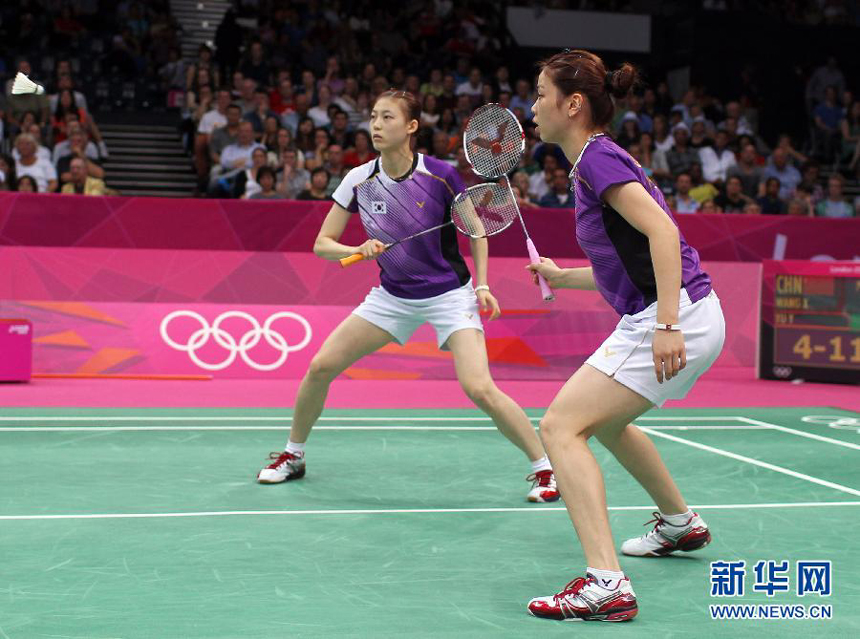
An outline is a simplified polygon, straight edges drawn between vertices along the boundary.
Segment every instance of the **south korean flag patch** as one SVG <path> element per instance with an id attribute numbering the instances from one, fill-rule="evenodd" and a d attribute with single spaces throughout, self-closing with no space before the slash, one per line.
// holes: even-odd
<path id="1" fill-rule="evenodd" d="M 383 215 L 387 214 L 387 209 L 386 202 L 382 201 L 371 201 L 371 214 L 376 215 Z"/>

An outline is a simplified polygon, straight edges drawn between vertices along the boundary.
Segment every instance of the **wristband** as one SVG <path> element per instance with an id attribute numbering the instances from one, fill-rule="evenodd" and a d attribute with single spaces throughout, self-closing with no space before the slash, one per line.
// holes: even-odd
<path id="1" fill-rule="evenodd" d="M 484 290 L 488 292 L 490 292 L 490 287 L 487 285 L 479 285 L 474 288 L 474 290 L 477 294 L 478 291 Z"/>
<path id="2" fill-rule="evenodd" d="M 676 324 L 670 324 L 658 323 L 654 326 L 656 330 L 672 331 L 681 331 L 680 325 Z"/>

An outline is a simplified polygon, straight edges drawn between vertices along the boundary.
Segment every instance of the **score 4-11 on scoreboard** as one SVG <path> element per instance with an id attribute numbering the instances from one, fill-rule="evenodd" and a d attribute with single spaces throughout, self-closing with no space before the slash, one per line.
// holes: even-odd
<path id="1" fill-rule="evenodd" d="M 765 261 L 762 288 L 761 327 L 758 372 L 762 379 L 800 379 L 852 383 L 860 382 L 860 263 L 788 261 Z"/>

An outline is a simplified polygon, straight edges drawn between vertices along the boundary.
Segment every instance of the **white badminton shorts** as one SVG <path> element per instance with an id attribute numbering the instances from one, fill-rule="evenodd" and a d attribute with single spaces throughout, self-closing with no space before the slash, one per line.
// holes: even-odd
<path id="1" fill-rule="evenodd" d="M 353 313 L 391 334 L 399 344 L 404 345 L 415 331 L 425 323 L 430 323 L 435 330 L 439 349 L 447 350 L 446 342 L 453 332 L 464 329 L 475 329 L 483 331 L 476 294 L 470 282 L 463 286 L 434 297 L 421 299 L 407 299 L 394 296 L 381 287 L 373 287 L 363 302 L 355 309 Z"/>
<path id="2" fill-rule="evenodd" d="M 655 331 L 657 308 L 656 302 L 637 314 L 622 316 L 615 330 L 585 362 L 658 406 L 670 399 L 683 399 L 700 376 L 707 371 L 720 354 L 725 338 L 725 322 L 719 299 L 714 291 L 693 304 L 683 288 L 680 296 L 679 319 L 686 350 L 686 367 L 674 378 L 658 383 L 653 362 L 652 342 Z"/>

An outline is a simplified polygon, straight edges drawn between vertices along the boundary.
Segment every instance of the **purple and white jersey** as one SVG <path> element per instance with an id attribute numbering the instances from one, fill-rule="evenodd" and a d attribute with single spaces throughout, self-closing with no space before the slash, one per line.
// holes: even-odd
<path id="1" fill-rule="evenodd" d="M 608 136 L 591 137 L 570 174 L 575 199 L 576 239 L 592 264 L 594 277 L 599 292 L 620 315 L 639 313 L 657 300 L 657 288 L 648 238 L 636 229 L 601 198 L 609 187 L 635 181 L 640 183 L 661 207 L 677 226 L 677 222 L 668 207 L 661 191 L 645 174 L 640 165 Z M 711 279 L 701 268 L 698 253 L 688 245 L 679 229 L 682 273 L 682 285 L 693 303 L 703 298 L 711 291 Z"/>
<path id="2" fill-rule="evenodd" d="M 379 159 L 368 162 L 351 170 L 333 193 L 334 201 L 351 212 L 358 213 L 369 238 L 390 243 L 451 220 L 451 205 L 456 195 L 464 190 L 463 182 L 453 167 L 439 160 L 416 153 L 412 169 L 404 176 L 395 180 L 385 173 Z M 456 228 L 451 225 L 395 246 L 381 254 L 377 259 L 381 271 L 380 276 L 382 287 L 394 296 L 410 299 L 423 299 L 437 296 L 465 285 L 470 279 L 469 270 L 459 250 Z"/>

